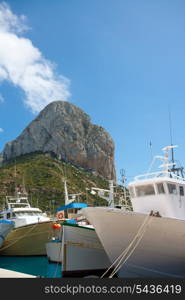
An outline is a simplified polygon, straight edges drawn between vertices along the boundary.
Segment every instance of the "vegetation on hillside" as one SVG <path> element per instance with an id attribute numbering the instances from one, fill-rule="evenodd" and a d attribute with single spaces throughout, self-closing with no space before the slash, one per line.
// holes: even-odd
<path id="1" fill-rule="evenodd" d="M 15 187 L 18 186 L 24 185 L 28 193 L 30 204 L 34 207 L 38 207 L 47 212 L 48 213 L 55 213 L 56 208 L 64 204 L 64 186 L 63 179 L 67 179 L 68 194 L 81 193 L 78 200 L 80 202 L 85 202 L 89 205 L 95 206 L 99 205 L 103 206 L 107 205 L 107 201 L 96 195 L 91 194 L 90 191 L 91 187 L 96 187 L 104 189 L 109 189 L 109 182 L 100 176 L 97 175 L 91 171 L 73 165 L 64 161 L 60 161 L 48 154 L 31 154 L 22 156 L 0 168 L 0 207 L 2 207 L 6 196 L 15 194 Z M 121 187 L 117 189 L 121 191 Z"/>

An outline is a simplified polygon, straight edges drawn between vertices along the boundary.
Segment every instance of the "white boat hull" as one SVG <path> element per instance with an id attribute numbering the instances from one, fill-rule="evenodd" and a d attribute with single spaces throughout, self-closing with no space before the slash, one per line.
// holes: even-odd
<path id="1" fill-rule="evenodd" d="M 12 221 L 12 223 L 0 222 L 0 248 L 2 247 L 5 240 L 5 239 L 9 233 L 13 228 L 14 226 Z"/>
<path id="2" fill-rule="evenodd" d="M 103 274 L 103 271 L 110 265 L 110 261 L 100 242 L 94 229 L 89 228 L 81 226 L 64 225 L 63 228 L 62 251 L 62 269 L 63 277 L 83 277 L 91 275 L 96 275 Z"/>
<path id="3" fill-rule="evenodd" d="M 46 251 L 48 259 L 51 262 L 62 263 L 62 244 L 61 240 L 52 240 L 46 243 Z"/>
<path id="4" fill-rule="evenodd" d="M 118 273 L 119 277 L 170 277 L 185 278 L 185 221 L 171 218 L 151 217 L 151 219 L 145 229 L 146 230 L 139 244 L 123 266 L 121 268 Z M 129 212 L 117 209 L 103 208 L 83 208 L 83 213 L 95 228 L 98 236 L 102 243 L 112 263 L 116 260 L 116 259 L 130 244 L 132 242 L 140 227 L 148 215 L 139 213 Z"/>
<path id="5" fill-rule="evenodd" d="M 27 225 L 13 229 L 8 235 L 3 246 L 3 247 L 0 252 L 1 255 L 16 256 L 23 256 L 42 255 L 46 255 L 46 252 L 45 245 L 48 240 L 50 240 L 52 233 L 52 223 L 50 220 L 49 222 L 45 222 Z"/>

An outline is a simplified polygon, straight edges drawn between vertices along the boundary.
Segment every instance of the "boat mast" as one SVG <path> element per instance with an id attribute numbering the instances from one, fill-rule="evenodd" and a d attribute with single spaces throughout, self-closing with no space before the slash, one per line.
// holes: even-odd
<path id="1" fill-rule="evenodd" d="M 174 173 L 176 172 L 179 177 L 179 171 L 180 173 L 182 178 L 184 178 L 183 169 L 185 168 L 181 167 L 176 168 L 175 165 L 176 167 L 176 165 L 174 157 L 174 150 L 175 146 L 173 144 L 172 126 L 172 122 L 171 113 L 170 107 L 168 107 L 169 115 L 169 128 L 170 132 L 171 148 L 171 157 L 172 167 L 170 171 L 172 171 Z"/>
<path id="2" fill-rule="evenodd" d="M 126 185 L 126 181 L 125 170 L 123 169 L 121 169 L 120 172 L 122 179 L 121 180 L 123 185 L 124 193 L 124 202 L 126 207 L 128 207 L 129 206 L 127 200 L 127 194 Z M 151 146 L 151 141 L 150 144 Z"/>
<path id="3" fill-rule="evenodd" d="M 25 179 L 23 174 L 22 184 L 23 188 L 23 193 L 24 195 L 27 194 L 25 184 Z"/>
<path id="4" fill-rule="evenodd" d="M 15 184 L 15 197 L 17 197 L 17 187 L 16 178 L 17 174 L 16 165 L 16 157 L 15 160 L 15 165 L 14 170 Z"/>
<path id="5" fill-rule="evenodd" d="M 65 204 L 66 206 L 69 202 L 69 198 L 67 186 L 67 183 L 65 179 L 63 179 L 64 184 L 64 188 L 65 200 Z"/>
<path id="6" fill-rule="evenodd" d="M 114 207 L 114 189 L 113 180 L 109 180 L 109 191 L 110 189 L 109 196 L 109 205 L 110 207 Z"/>
<path id="7" fill-rule="evenodd" d="M 174 152 L 173 142 L 172 131 L 172 122 L 171 115 L 170 106 L 169 109 L 169 126 L 170 134 L 171 148 L 171 160 L 173 165 L 172 166 L 172 167 L 171 171 L 174 172 L 175 168 Z"/>

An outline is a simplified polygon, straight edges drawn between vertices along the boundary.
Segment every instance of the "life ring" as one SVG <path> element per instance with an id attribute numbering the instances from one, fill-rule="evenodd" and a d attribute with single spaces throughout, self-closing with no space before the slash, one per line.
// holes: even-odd
<path id="1" fill-rule="evenodd" d="M 62 212 L 59 212 L 57 215 L 58 220 L 59 219 L 63 219 L 63 217 L 64 217 Z"/>

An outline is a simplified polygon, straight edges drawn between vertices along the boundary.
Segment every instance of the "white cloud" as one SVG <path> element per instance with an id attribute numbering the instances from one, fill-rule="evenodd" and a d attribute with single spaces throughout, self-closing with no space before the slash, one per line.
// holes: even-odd
<path id="1" fill-rule="evenodd" d="M 4 132 L 4 131 L 1 127 L 0 129 L 0 133 Z"/>
<path id="2" fill-rule="evenodd" d="M 38 48 L 35 47 L 30 40 L 22 36 L 23 32 L 28 28 L 25 24 L 26 16 L 17 16 L 13 14 L 8 5 L 4 2 L 0 4 L 0 81 L 8 80 L 15 86 L 21 88 L 25 94 L 24 103 L 30 108 L 33 113 L 37 113 L 49 103 L 58 100 L 67 100 L 70 95 L 69 88 L 69 80 L 63 76 L 56 73 L 54 64 L 45 58 Z"/>

